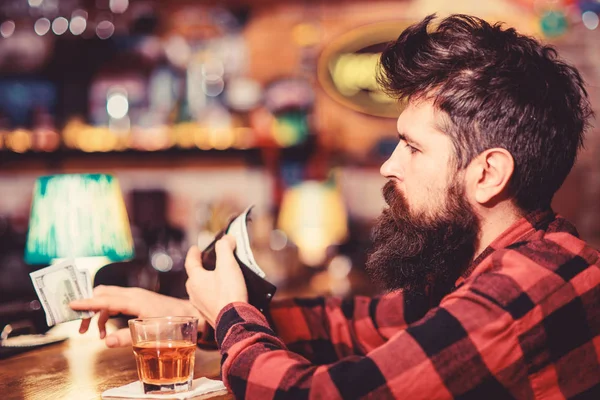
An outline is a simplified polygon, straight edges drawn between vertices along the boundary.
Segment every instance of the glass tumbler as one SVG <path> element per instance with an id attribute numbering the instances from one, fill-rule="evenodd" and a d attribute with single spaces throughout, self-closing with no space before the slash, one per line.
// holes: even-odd
<path id="1" fill-rule="evenodd" d="M 198 319 L 193 317 L 183 317 L 171 316 L 169 317 L 158 317 L 133 319 L 128 321 L 139 378 L 143 385 L 145 393 L 157 393 L 164 394 L 181 392 L 191 390 L 192 385 L 197 337 L 197 327 Z"/>

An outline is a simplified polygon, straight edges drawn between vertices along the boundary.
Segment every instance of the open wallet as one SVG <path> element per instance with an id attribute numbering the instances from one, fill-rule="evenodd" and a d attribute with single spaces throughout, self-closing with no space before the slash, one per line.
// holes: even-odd
<path id="1" fill-rule="evenodd" d="M 263 313 L 267 310 L 269 304 L 276 291 L 276 287 L 266 279 L 265 273 L 260 268 L 254 259 L 250 245 L 249 235 L 247 229 L 247 224 L 250 220 L 250 213 L 253 206 L 249 206 L 242 214 L 231 220 L 227 227 L 216 235 L 214 240 L 202 251 L 201 259 L 203 267 L 208 270 L 214 270 L 216 267 L 216 259 L 215 244 L 224 234 L 229 234 L 235 237 L 236 241 L 236 247 L 234 254 L 236 260 L 240 267 L 245 280 L 248 293 L 248 299 L 249 303 Z M 215 338 L 215 330 L 206 322 L 204 327 L 199 335 L 197 344 L 200 349 L 211 350 L 217 349 L 217 344 Z"/>

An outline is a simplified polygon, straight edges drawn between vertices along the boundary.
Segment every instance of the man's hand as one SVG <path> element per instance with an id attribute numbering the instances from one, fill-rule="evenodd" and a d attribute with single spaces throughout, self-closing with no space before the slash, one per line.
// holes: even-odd
<path id="1" fill-rule="evenodd" d="M 216 256 L 216 267 L 214 271 L 210 271 L 203 269 L 201 261 L 201 253 L 195 245 L 188 252 L 185 264 L 188 277 L 186 287 L 191 303 L 197 308 L 208 323 L 214 327 L 219 312 L 227 305 L 234 302 L 248 302 L 248 296 L 244 278 L 233 252 L 236 246 L 235 238 L 230 235 L 225 235 L 215 244 Z"/>
<path id="2" fill-rule="evenodd" d="M 179 316 L 194 316 L 199 318 L 198 326 L 202 328 L 204 321 L 198 312 L 188 300 L 179 299 L 159 294 L 145 289 L 113 286 L 104 286 L 100 285 L 94 288 L 92 298 L 73 301 L 69 304 L 72 309 L 77 310 L 95 311 L 99 313 L 98 324 L 101 339 L 106 338 L 105 342 L 108 347 L 121 347 L 131 345 L 131 336 L 128 328 L 121 329 L 107 336 L 105 326 L 109 317 L 120 313 L 140 317 Z M 84 333 L 88 330 L 91 319 L 82 320 L 79 332 Z"/>

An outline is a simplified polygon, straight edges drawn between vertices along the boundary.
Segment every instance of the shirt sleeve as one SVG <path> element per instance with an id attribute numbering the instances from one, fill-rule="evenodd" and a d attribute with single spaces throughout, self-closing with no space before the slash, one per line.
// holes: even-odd
<path id="1" fill-rule="evenodd" d="M 506 380 L 521 379 L 526 370 L 521 361 L 521 351 L 512 329 L 513 324 L 509 314 L 486 299 L 471 293 L 464 297 L 448 296 L 440 306 L 430 310 L 423 319 L 394 334 L 386 343 L 372 350 L 364 356 L 349 356 L 327 365 L 316 365 L 304 357 L 291 351 L 269 326 L 264 316 L 249 304 L 233 303 L 224 308 L 217 319 L 217 338 L 222 356 L 222 374 L 225 385 L 239 398 L 254 399 L 289 398 L 322 398 L 329 399 L 369 397 L 378 398 L 445 398 L 455 396 L 467 398 L 484 398 L 486 393 L 497 393 L 499 398 L 519 397 L 519 393 L 507 393 L 505 387 L 517 387 Z"/>
<path id="2" fill-rule="evenodd" d="M 326 364 L 350 355 L 363 355 L 380 346 L 397 332 L 406 328 L 408 324 L 421 319 L 430 308 L 428 300 L 422 296 L 408 296 L 399 291 L 378 297 L 369 297 L 359 296 L 346 299 L 334 298 L 288 299 L 272 303 L 269 312 L 274 330 L 290 350 L 303 356 L 315 364 Z"/>

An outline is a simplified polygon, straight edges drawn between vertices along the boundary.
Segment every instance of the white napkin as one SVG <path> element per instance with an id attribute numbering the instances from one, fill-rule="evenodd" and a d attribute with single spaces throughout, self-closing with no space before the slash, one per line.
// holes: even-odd
<path id="1" fill-rule="evenodd" d="M 110 389 L 102 393 L 102 399 L 117 398 L 142 399 L 176 399 L 181 400 L 190 399 L 197 396 L 226 389 L 222 381 L 209 379 L 204 377 L 193 380 L 191 391 L 169 394 L 145 394 L 143 390 L 143 384 L 139 380 L 120 387 Z"/>

